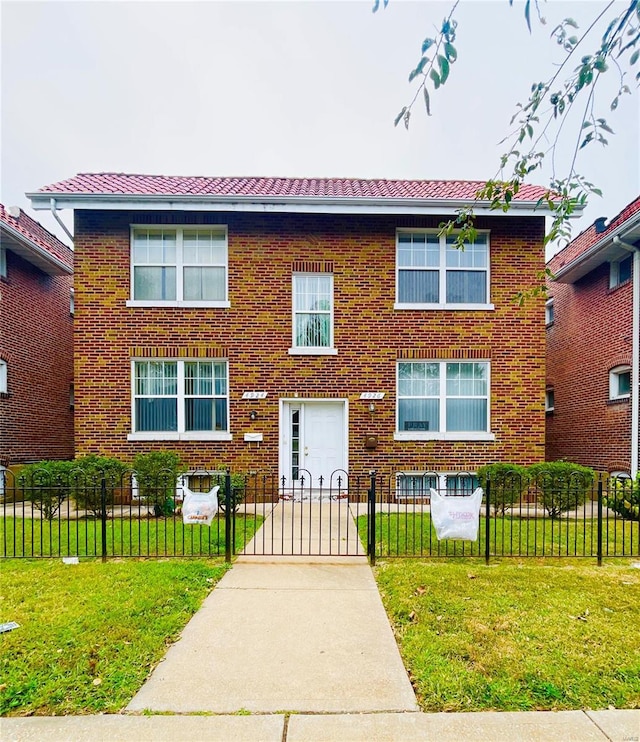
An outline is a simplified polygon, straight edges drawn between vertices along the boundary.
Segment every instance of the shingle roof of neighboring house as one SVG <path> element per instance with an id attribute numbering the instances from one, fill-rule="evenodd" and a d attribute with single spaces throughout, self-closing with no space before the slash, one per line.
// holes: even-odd
<path id="1" fill-rule="evenodd" d="M 166 195 L 284 197 L 317 197 L 393 199 L 430 199 L 473 200 L 478 189 L 485 184 L 479 181 L 354 179 L 350 178 L 285 178 L 253 177 L 219 177 L 144 175 L 117 173 L 81 173 L 71 178 L 39 189 L 38 193 L 81 194 Z M 515 201 L 537 201 L 546 193 L 544 188 L 532 185 L 524 185 L 515 197 Z"/>
<path id="2" fill-rule="evenodd" d="M 69 274 L 73 272 L 73 253 L 71 249 L 24 212 L 20 209 L 17 216 L 13 216 L 4 205 L 0 204 L 0 227 L 3 246 L 17 253 L 41 269 L 52 275 Z"/>
<path id="3" fill-rule="evenodd" d="M 559 278 L 566 274 L 569 279 L 574 280 L 594 268 L 597 264 L 609 259 L 611 247 L 614 243 L 614 238 L 629 239 L 633 242 L 640 237 L 640 195 L 630 203 L 604 227 L 601 219 L 597 220 L 573 240 L 562 250 L 549 260 L 548 267 Z"/>
<path id="4" fill-rule="evenodd" d="M 598 220 L 580 234 L 550 260 L 548 265 L 557 269 L 569 263 L 576 258 L 601 241 L 606 239 L 635 214 L 640 212 L 640 195 L 636 199 L 629 204 L 617 215 L 610 222 L 603 231 L 598 232 L 596 225 L 600 220 Z"/>

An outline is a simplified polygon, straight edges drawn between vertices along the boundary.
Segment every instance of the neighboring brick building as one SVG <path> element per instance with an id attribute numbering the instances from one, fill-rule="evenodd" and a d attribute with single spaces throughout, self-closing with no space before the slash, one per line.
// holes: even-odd
<path id="1" fill-rule="evenodd" d="M 73 430 L 73 411 L 70 404 L 70 392 L 73 381 L 73 320 L 70 303 L 73 285 L 73 254 L 70 249 L 21 210 L 0 205 L 0 463 L 3 467 L 37 460 L 72 458 L 74 453 Z"/>
<path id="2" fill-rule="evenodd" d="M 289 479 L 307 468 L 315 479 L 335 471 L 471 471 L 490 461 L 535 462 L 544 459 L 544 300 L 519 307 L 513 298 L 518 290 L 534 287 L 543 264 L 544 215 L 534 209 L 543 189 L 523 187 L 508 215 L 477 205 L 479 238 L 462 253 L 438 236 L 438 225 L 474 198 L 479 182 L 387 181 L 169 177 L 87 173 L 28 194 L 35 208 L 46 208 L 53 197 L 58 207 L 75 209 L 76 453 L 101 453 L 131 460 L 136 452 L 158 449 L 179 450 L 192 468 L 230 464 L 234 469 L 270 469 Z"/>
<path id="3" fill-rule="evenodd" d="M 602 218 L 580 235 L 547 263 L 556 279 L 548 282 L 547 323 L 547 415 L 546 454 L 548 460 L 564 459 L 591 466 L 603 471 L 635 474 L 638 470 L 638 361 L 640 336 L 640 196 L 605 226 Z"/>

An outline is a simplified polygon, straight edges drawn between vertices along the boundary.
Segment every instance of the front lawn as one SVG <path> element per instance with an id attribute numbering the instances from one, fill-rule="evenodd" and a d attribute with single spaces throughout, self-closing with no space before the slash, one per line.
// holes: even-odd
<path id="1" fill-rule="evenodd" d="M 46 715 L 116 713 L 126 705 L 225 571 L 227 567 L 219 561 L 173 559 L 169 561 L 110 561 L 104 564 L 93 559 L 73 566 L 50 560 L 4 560 L 1 565 L 0 622 L 16 621 L 20 627 L 0 635 L 0 715 Z"/>
<path id="2" fill-rule="evenodd" d="M 637 637 L 640 624 L 640 570 L 629 563 L 607 563 L 603 568 L 571 560 L 517 563 L 504 561 L 486 567 L 482 562 L 456 559 L 448 561 L 397 560 L 379 563 L 374 573 L 421 707 L 425 711 L 512 711 L 574 709 L 640 708 L 640 644 Z"/>

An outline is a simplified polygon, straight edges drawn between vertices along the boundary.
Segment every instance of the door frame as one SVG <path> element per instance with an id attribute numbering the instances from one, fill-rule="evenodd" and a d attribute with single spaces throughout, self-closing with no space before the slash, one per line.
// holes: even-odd
<path id="1" fill-rule="evenodd" d="M 285 397 L 279 399 L 279 482 L 284 475 L 287 486 L 291 485 L 291 469 L 290 422 L 291 407 L 300 407 L 311 406 L 315 404 L 333 404 L 342 406 L 343 414 L 343 470 L 348 473 L 349 439 L 349 398 L 327 398 Z"/>

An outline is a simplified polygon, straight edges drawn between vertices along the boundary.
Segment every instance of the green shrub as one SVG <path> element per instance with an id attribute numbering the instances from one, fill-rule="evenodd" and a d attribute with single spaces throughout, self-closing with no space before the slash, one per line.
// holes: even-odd
<path id="1" fill-rule="evenodd" d="M 240 504 L 244 501 L 246 484 L 244 475 L 236 473 L 231 474 L 231 504 L 232 512 L 236 512 Z M 222 512 L 226 512 L 226 468 L 221 466 L 215 467 L 215 471 L 224 472 L 224 475 L 221 475 L 219 480 L 220 488 L 218 492 L 218 497 L 219 507 Z"/>
<path id="2" fill-rule="evenodd" d="M 152 507 L 154 516 L 159 517 L 172 515 L 175 510 L 175 499 L 177 478 L 187 470 L 178 454 L 170 451 L 158 451 L 135 455 L 133 464 L 140 497 L 144 503 Z"/>
<path id="3" fill-rule="evenodd" d="M 70 461 L 43 461 L 32 464 L 25 465 L 20 471 L 17 478 L 17 485 L 23 492 L 25 500 L 30 500 L 33 506 L 41 512 L 43 517 L 49 520 L 53 519 L 64 501 L 69 497 L 71 489 L 71 473 L 74 462 Z"/>
<path id="4" fill-rule="evenodd" d="M 483 466 L 478 469 L 477 474 L 481 487 L 487 493 L 487 483 L 489 483 L 489 493 L 490 503 L 497 513 L 503 514 L 515 504 L 520 501 L 522 491 L 526 488 L 528 481 L 528 473 L 526 467 L 508 463 L 495 463 Z"/>
<path id="5" fill-rule="evenodd" d="M 640 522 L 640 473 L 637 473 L 635 480 L 619 478 L 610 478 L 609 484 L 608 496 L 603 498 L 603 504 L 625 519 L 632 520 Z"/>
<path id="6" fill-rule="evenodd" d="M 592 486 L 595 478 L 595 473 L 593 469 L 566 461 L 556 461 L 535 464 L 528 467 L 528 474 L 537 486 L 539 500 L 551 518 L 558 518 L 563 513 L 577 508 L 585 502 L 587 493 Z"/>
<path id="7" fill-rule="evenodd" d="M 97 517 L 101 516 L 101 494 L 102 482 L 104 478 L 106 485 L 106 507 L 112 507 L 115 499 L 115 491 L 122 487 L 125 473 L 127 469 L 126 465 L 115 458 L 91 454 L 75 460 L 72 475 L 72 494 L 77 508 L 85 510 Z"/>

